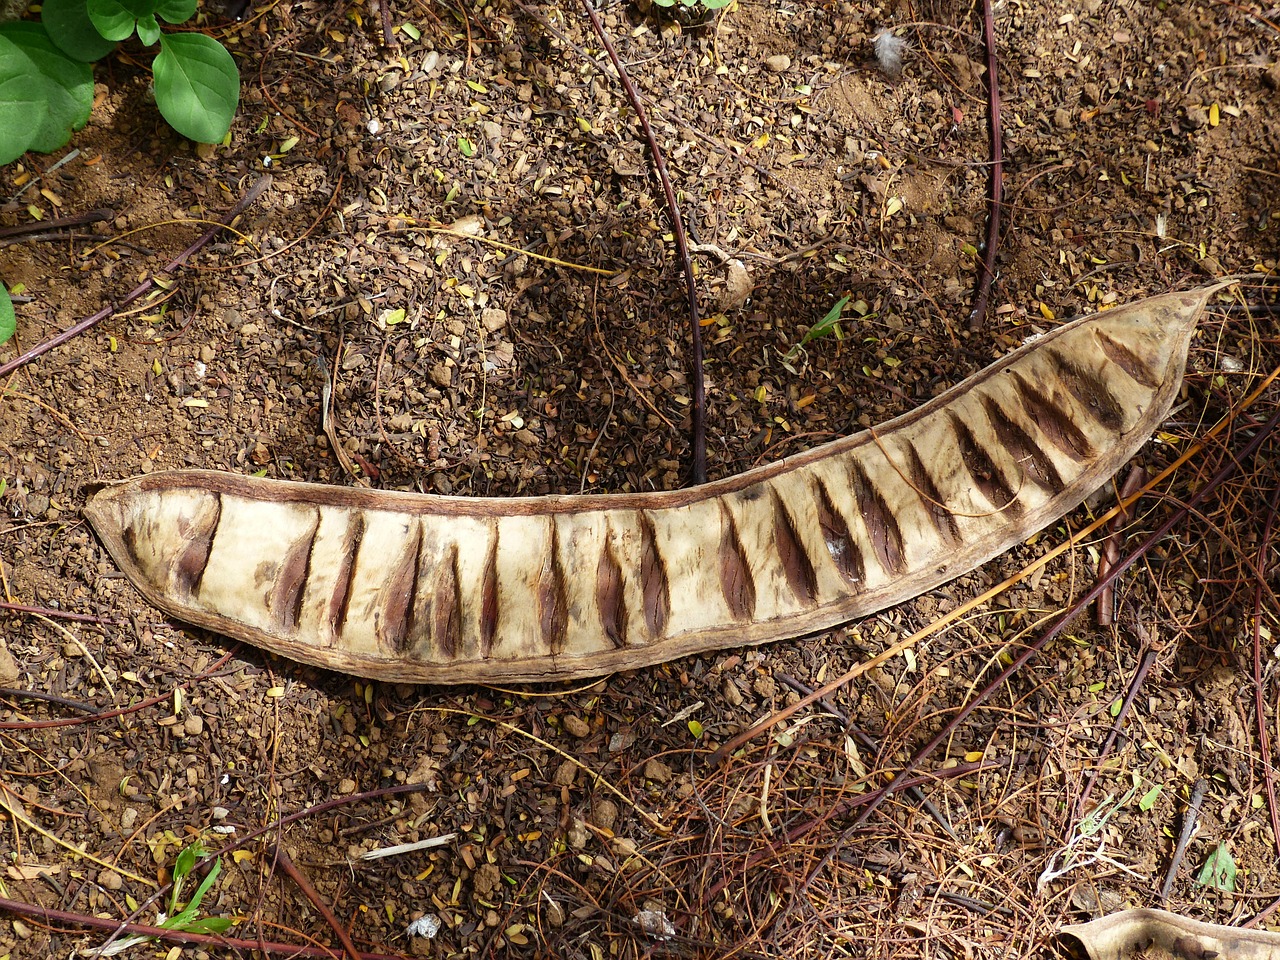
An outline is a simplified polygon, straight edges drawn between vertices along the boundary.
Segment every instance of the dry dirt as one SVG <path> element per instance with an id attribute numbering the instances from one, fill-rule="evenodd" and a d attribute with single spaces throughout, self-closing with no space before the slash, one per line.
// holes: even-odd
<path id="1" fill-rule="evenodd" d="M 19 331 L 1 361 L 93 313 L 168 262 L 269 170 L 270 189 L 154 301 L 136 305 L 13 374 L 0 403 L 0 563 L 6 600 L 44 612 L 5 611 L 0 672 L 0 896 L 73 914 L 153 922 L 166 902 L 148 902 L 186 845 L 240 842 L 200 907 L 244 940 L 338 943 L 334 931 L 276 860 L 281 845 L 362 951 L 405 956 L 1003 956 L 1053 953 L 1057 928 L 1128 906 L 1155 905 L 1234 925 L 1270 911 L 1280 887 L 1259 724 L 1275 738 L 1277 693 L 1271 529 L 1278 480 L 1270 446 L 1122 579 L 1112 628 L 1083 616 L 957 730 L 923 769 L 943 775 L 854 828 L 856 804 L 1094 580 L 1101 543 L 1095 536 L 992 601 L 715 766 L 708 754 L 739 731 L 1033 561 L 1114 501 L 1111 491 L 1007 556 L 927 597 L 828 635 L 692 659 L 562 689 L 416 688 L 365 683 L 304 667 L 163 619 L 124 581 L 79 514 L 88 484 L 190 465 L 291 479 L 470 495 L 640 491 L 678 487 L 689 477 L 688 319 L 668 219 L 636 124 L 577 3 L 394 2 L 398 46 L 383 46 L 378 11 L 301 2 L 203 14 L 241 66 L 244 99 L 228 146 L 194 149 L 159 121 L 139 50 L 100 64 L 94 117 L 61 157 L 30 156 L 0 171 L 0 225 L 108 209 L 99 225 L 0 240 L 0 280 L 20 290 Z M 990 146 L 980 4 L 742 0 L 711 18 L 678 18 L 642 3 L 608 3 L 604 19 L 648 105 L 693 237 L 744 260 L 755 287 L 748 306 L 717 314 L 720 262 L 702 255 L 712 478 L 787 455 L 912 408 L 1062 318 L 1230 274 L 1275 271 L 1280 250 L 1280 12 L 1244 0 L 1004 2 L 995 8 L 1007 198 L 991 310 L 973 331 L 968 322 L 986 225 Z M 1181 404 L 1142 459 L 1157 472 L 1256 389 L 1277 363 L 1275 317 L 1217 307 L 1201 326 Z M 1278 404 L 1271 389 L 1134 510 L 1123 543 L 1137 544 L 1250 439 Z M 61 957 L 107 938 L 72 923 L 0 912 L 0 958 Z M 858 302 L 836 336 L 813 339 L 792 363 L 784 355 L 846 293 Z M 886 26 L 910 41 L 901 77 L 878 69 L 870 38 Z M 1141 665 L 1151 666 L 1094 785 L 1085 786 Z M 1195 882 L 1219 848 L 1238 867 L 1232 891 Z M 370 862 L 362 852 L 446 835 L 443 845 Z M 1204 793 L 1191 845 L 1174 855 L 1196 784 Z M 439 921 L 435 936 L 405 934 L 420 916 Z"/>

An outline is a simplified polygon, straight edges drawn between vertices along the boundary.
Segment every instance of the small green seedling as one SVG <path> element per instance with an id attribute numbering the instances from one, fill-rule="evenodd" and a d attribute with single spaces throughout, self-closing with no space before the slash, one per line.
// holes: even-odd
<path id="1" fill-rule="evenodd" d="M 197 32 L 163 33 L 158 20 L 176 25 L 195 14 L 197 0 L 44 0 L 40 23 L 21 21 L 0 24 L 0 166 L 13 161 L 29 149 L 47 153 L 60 149 L 89 119 L 93 101 L 92 62 L 99 60 L 135 33 L 145 46 L 160 45 L 152 66 L 156 102 L 162 116 L 180 134 L 198 142 L 220 142 L 228 132 L 238 104 L 240 85 L 238 70 L 229 52 L 218 41 Z"/>
<path id="2" fill-rule="evenodd" d="M 851 299 L 851 295 L 846 295 L 836 303 L 824 317 L 806 331 L 800 342 L 792 347 L 785 356 L 784 360 L 789 363 L 795 361 L 808 343 L 817 338 L 828 335 L 834 334 L 838 340 L 843 338 L 843 332 L 840 326 L 843 312 Z"/>
<path id="3" fill-rule="evenodd" d="M 234 922 L 230 917 L 197 917 L 199 907 L 204 897 L 213 886 L 221 872 L 221 860 L 216 860 L 206 876 L 186 903 L 182 899 L 183 888 L 195 866 L 208 852 L 197 842 L 184 848 L 179 854 L 173 870 L 173 879 L 169 897 L 167 915 L 161 914 L 155 926 L 170 930 L 213 935 L 224 933 Z M 135 936 L 116 941 L 103 950 L 86 950 L 84 954 L 98 957 L 112 956 L 154 938 L 144 936 Z"/>

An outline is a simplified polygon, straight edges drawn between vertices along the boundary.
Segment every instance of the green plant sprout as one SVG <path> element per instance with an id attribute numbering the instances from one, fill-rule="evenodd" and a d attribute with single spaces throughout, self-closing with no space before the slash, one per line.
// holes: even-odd
<path id="1" fill-rule="evenodd" d="M 234 923 L 230 917 L 197 917 L 198 911 L 203 898 L 213 886 L 221 872 L 221 860 L 215 860 L 208 874 L 198 886 L 188 902 L 183 905 L 182 892 L 186 881 L 197 864 L 207 853 L 200 843 L 196 842 L 184 848 L 178 855 L 173 872 L 173 879 L 168 901 L 168 911 L 158 917 L 156 926 L 166 929 L 194 933 L 215 935 L 223 933 Z M 140 935 L 121 939 L 104 949 L 82 951 L 87 955 L 97 957 L 113 956 L 154 938 Z"/>
<path id="2" fill-rule="evenodd" d="M 239 73 L 229 52 L 218 41 L 199 33 L 163 33 L 158 20 L 177 25 L 195 14 L 197 0 L 44 0 L 40 22 L 22 21 L 0 23 L 0 166 L 13 161 L 29 150 L 50 153 L 62 147 L 89 119 L 93 101 L 92 64 L 136 33 L 145 46 L 160 45 L 152 67 L 156 104 L 162 116 L 179 134 L 201 143 L 220 142 L 228 132 L 238 104 L 240 87 Z"/>
<path id="3" fill-rule="evenodd" d="M 840 326 L 843 312 L 851 299 L 851 295 L 846 295 L 833 306 L 824 317 L 806 331 L 800 342 L 794 345 L 783 358 L 788 364 L 795 361 L 808 343 L 816 338 L 833 334 L 839 339 L 843 339 L 843 332 Z"/>
<path id="4" fill-rule="evenodd" d="M 1113 815 L 1128 804 L 1137 793 L 1137 779 L 1135 775 L 1135 784 L 1117 801 L 1112 794 L 1108 794 L 1093 810 L 1086 814 L 1076 827 L 1066 844 L 1051 855 L 1045 868 L 1037 879 L 1037 891 L 1043 891 L 1049 884 L 1074 870 L 1100 862 L 1132 876 L 1139 876 L 1135 871 L 1105 853 L 1106 839 L 1100 835 Z M 1081 849 L 1096 836 L 1096 848 L 1090 852 Z"/>

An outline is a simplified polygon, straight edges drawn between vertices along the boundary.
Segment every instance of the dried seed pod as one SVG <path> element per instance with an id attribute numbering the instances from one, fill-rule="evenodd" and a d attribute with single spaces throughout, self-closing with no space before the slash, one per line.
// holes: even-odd
<path id="1" fill-rule="evenodd" d="M 274 481 L 206 471 L 181 471 L 141 476 L 104 489 L 91 498 L 85 512 L 116 562 L 150 602 L 181 619 L 320 667 L 387 680 L 449 683 L 573 678 L 644 666 L 688 654 L 805 635 L 904 601 L 978 566 L 1072 509 L 1123 465 L 1151 435 L 1178 394 L 1192 332 L 1213 288 L 1161 296 L 1075 321 L 1048 333 L 917 409 L 878 427 L 728 479 L 679 491 L 626 495 L 469 499 Z"/>

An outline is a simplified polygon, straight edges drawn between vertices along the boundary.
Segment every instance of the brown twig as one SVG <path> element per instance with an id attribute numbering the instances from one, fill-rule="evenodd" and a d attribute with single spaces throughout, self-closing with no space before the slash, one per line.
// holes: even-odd
<path id="1" fill-rule="evenodd" d="M 1273 840 L 1280 849 L 1280 812 L 1277 808 L 1277 794 L 1271 759 L 1271 748 L 1267 717 L 1263 660 L 1262 619 L 1262 604 L 1265 581 L 1270 567 L 1268 559 L 1277 511 L 1280 506 L 1280 485 L 1277 485 L 1272 494 L 1258 549 L 1255 578 L 1252 639 L 1255 716 L 1258 732 L 1259 758 L 1268 801 L 1268 807 L 1273 833 Z"/>
<path id="2" fill-rule="evenodd" d="M 1199 811 L 1208 787 L 1208 779 L 1201 778 L 1195 784 L 1185 812 L 1181 832 L 1159 895 L 1159 902 L 1164 903 L 1167 899 L 1172 887 L 1197 823 Z"/>
<path id="3" fill-rule="evenodd" d="M 82 214 L 46 221 L 42 221 L 0 228 L 0 240 L 24 236 L 35 233 L 40 234 L 63 230 L 98 222 L 110 220 L 115 217 L 115 212 L 109 209 L 96 209 Z"/>
<path id="4" fill-rule="evenodd" d="M 351 960 L 359 960 L 360 954 L 354 945 L 348 933 L 316 890 L 298 869 L 282 846 L 277 845 L 274 854 L 275 863 L 288 875 L 315 907 L 331 928 Z"/>
<path id="5" fill-rule="evenodd" d="M 176 943 L 211 945 L 247 952 L 259 950 L 268 954 L 295 957 L 319 958 L 323 960 L 333 960 L 333 952 L 325 948 L 267 941 L 256 938 L 250 940 L 216 935 L 202 934 L 135 923 L 125 923 L 107 918 L 91 916 L 35 905 L 0 897 L 0 911 L 44 921 L 71 924 L 81 927 L 145 936 Z M 360 960 L 403 960 L 403 956 L 358 952 L 353 955 Z"/>
<path id="6" fill-rule="evenodd" d="M 1098 579 L 1105 577 L 1108 570 L 1119 558 L 1123 541 L 1122 528 L 1129 518 L 1132 506 L 1121 509 L 1112 520 L 1108 528 L 1108 535 L 1104 542 L 1101 556 L 1098 565 Z M 1095 611 L 1097 624 L 1102 627 L 1110 626 L 1113 621 L 1114 611 L 1114 591 L 1109 585 L 1099 597 Z M 1119 499 L 1122 503 L 1134 495 L 1146 482 L 1146 472 L 1139 466 L 1133 466 L 1119 492 Z"/>
<path id="7" fill-rule="evenodd" d="M 99 708 L 86 703 L 43 691 L 0 687 L 0 697 L 37 700 L 51 703 L 92 716 L 98 716 L 101 712 Z"/>
<path id="8" fill-rule="evenodd" d="M 1115 718 L 1107 738 L 1094 762 L 1093 770 L 1075 805 L 1077 819 L 1083 816 L 1088 799 L 1106 759 L 1109 756 L 1125 720 L 1148 674 L 1156 659 L 1156 651 L 1148 648 L 1144 654 L 1129 686 L 1119 711 Z"/>
<path id="9" fill-rule="evenodd" d="M 705 393 L 703 371 L 703 346 L 695 277 L 683 222 L 674 190 L 668 175 L 665 159 L 648 120 L 644 105 L 594 7 L 591 0 L 582 0 L 583 6 L 618 75 L 628 99 L 637 116 L 654 162 L 654 166 L 663 189 L 684 274 L 690 314 L 692 348 L 691 375 L 693 440 L 692 484 L 706 483 L 706 450 Z"/>
<path id="10" fill-rule="evenodd" d="M 970 330 L 979 329 L 985 319 L 995 278 L 996 256 L 1001 230 L 1000 226 L 1003 195 L 1003 161 L 1001 103 L 997 77 L 998 57 L 997 59 L 992 0 L 983 0 L 983 22 L 986 53 L 989 100 L 989 121 L 991 141 L 991 156 L 989 198 L 990 204 L 984 253 L 970 321 Z"/>
<path id="11" fill-rule="evenodd" d="M 5 602 L 0 602 L 0 609 L 19 613 L 36 614 L 57 619 L 64 619 L 88 623 L 101 624 L 118 623 L 119 621 L 93 615 L 77 613 L 29 605 Z"/>
<path id="12" fill-rule="evenodd" d="M 853 724 L 849 717 L 826 697 L 818 697 L 816 702 L 831 714 L 845 726 L 845 732 L 873 754 L 878 755 L 881 749 L 879 743 L 872 736 Z M 939 808 L 916 786 L 907 790 L 912 799 L 921 804 L 926 811 L 951 838 L 959 843 L 959 838 L 949 821 Z M 777 671 L 774 675 L 785 684 L 803 696 L 809 696 L 815 693 L 815 689 L 784 672 Z"/>
<path id="13" fill-rule="evenodd" d="M 397 785 L 329 799 L 281 817 L 263 826 L 247 832 L 216 850 L 205 854 L 192 868 L 197 869 L 220 858 L 246 846 L 250 842 L 266 834 L 274 832 L 280 837 L 282 829 L 292 823 L 343 806 L 366 800 L 424 791 L 432 787 L 426 783 Z M 108 939 L 98 950 L 104 950 L 121 934 L 127 932 L 126 928 L 151 905 L 157 902 L 171 890 L 173 885 L 172 880 L 158 888 L 123 921 L 107 921 L 115 932 Z M 332 951 L 324 950 L 320 955 L 332 959 Z M 369 960 L 371 955 L 361 954 L 363 960 Z"/>
<path id="14" fill-rule="evenodd" d="M 0 366 L 0 377 L 4 377 L 41 356 L 45 353 L 73 339 L 111 316 L 123 307 L 144 295 L 155 286 L 155 274 L 138 285 L 118 302 L 109 305 L 63 332 L 47 340 Z M 187 259 L 206 245 L 223 229 L 230 224 L 265 191 L 271 181 L 270 175 L 263 175 L 218 223 L 208 229 L 194 242 L 163 268 L 160 273 L 171 274 L 184 265 Z"/>
<path id="15" fill-rule="evenodd" d="M 377 0 L 377 5 L 379 10 L 384 43 L 384 47 L 394 47 L 398 45 L 394 36 L 391 20 L 389 5 L 389 0 Z"/>
<path id="16" fill-rule="evenodd" d="M 134 713 L 169 700 L 176 690 L 189 688 L 193 684 L 211 675 L 236 654 L 241 646 L 237 642 L 231 649 L 201 674 L 179 684 L 165 692 L 126 707 L 94 713 L 87 717 L 80 717 L 33 721 L 0 721 L 0 730 L 29 730 L 78 725 L 110 719 Z"/>
<path id="17" fill-rule="evenodd" d="M 940 746 L 951 738 L 959 725 L 1067 627 L 1077 615 L 1093 603 L 1106 587 L 1142 558 L 1178 524 L 1185 521 L 1199 504 L 1221 488 L 1252 456 L 1257 450 L 1280 426 L 1280 408 L 1271 417 L 1242 450 L 1222 467 L 1133 551 L 1117 563 L 1104 578 L 1059 616 L 1051 627 L 1013 659 L 1000 674 L 988 683 L 946 723 L 935 737 L 915 754 L 896 774 L 895 778 L 873 802 L 864 807 L 855 826 L 863 824 L 885 799 L 900 789 L 898 783 L 914 771 Z"/>

